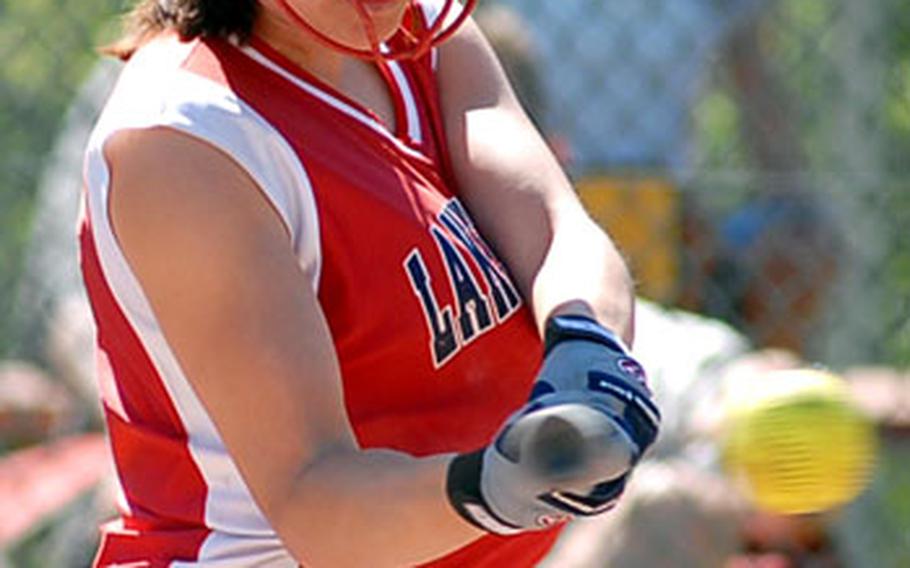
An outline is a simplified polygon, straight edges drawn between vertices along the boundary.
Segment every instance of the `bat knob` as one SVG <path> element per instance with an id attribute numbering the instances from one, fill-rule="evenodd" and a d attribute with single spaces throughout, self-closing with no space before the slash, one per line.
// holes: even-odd
<path id="1" fill-rule="evenodd" d="M 572 403 L 566 403 L 538 410 L 523 417 L 514 425 L 510 436 L 517 452 L 518 460 L 536 477 L 546 480 L 562 490 L 570 487 L 566 484 L 584 486 L 621 476 L 630 468 L 634 460 L 634 446 L 629 438 L 610 416 L 587 405 Z"/>

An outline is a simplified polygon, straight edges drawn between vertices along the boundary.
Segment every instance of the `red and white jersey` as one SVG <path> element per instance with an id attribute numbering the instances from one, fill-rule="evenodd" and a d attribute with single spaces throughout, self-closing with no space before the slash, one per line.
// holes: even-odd
<path id="1" fill-rule="evenodd" d="M 226 153 L 250 175 L 286 225 L 294 250 L 328 320 L 340 364 L 347 414 L 362 448 L 392 448 L 417 456 L 476 449 L 488 443 L 506 417 L 526 400 L 540 360 L 541 345 L 532 318 L 504 267 L 479 235 L 458 198 L 449 168 L 437 99 L 433 52 L 417 61 L 389 63 L 398 113 L 396 127 L 391 131 L 369 111 L 314 78 L 260 42 L 240 47 L 225 41 L 160 39 L 142 48 L 129 62 L 91 137 L 86 160 L 86 202 L 80 233 L 83 272 L 98 327 L 99 381 L 121 493 L 121 518 L 105 526 L 97 565 L 234 567 L 248 565 L 281 567 L 297 565 L 258 508 L 214 426 L 182 370 L 116 240 L 108 214 L 110 173 L 101 150 L 112 134 L 123 129 L 165 126 L 198 138 Z M 546 553 L 557 535 L 552 531 L 507 538 L 487 536 L 431 565 L 436 566 L 532 566 Z M 433 18 L 432 6 L 424 6 L 424 18 Z"/>

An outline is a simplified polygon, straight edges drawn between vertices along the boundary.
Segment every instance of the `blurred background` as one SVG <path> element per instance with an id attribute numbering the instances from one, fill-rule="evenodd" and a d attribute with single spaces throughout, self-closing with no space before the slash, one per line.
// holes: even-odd
<path id="1" fill-rule="evenodd" d="M 838 558 L 825 566 L 908 566 L 910 556 L 910 268 L 910 0 L 484 0 L 478 15 L 527 108 L 572 176 L 590 212 L 609 229 L 629 259 L 643 296 L 658 306 L 693 313 L 727 327 L 754 350 L 780 349 L 804 361 L 826 366 L 852 380 L 859 403 L 875 422 L 882 447 L 870 488 L 825 524 Z M 0 566 L 85 566 L 90 562 L 98 521 L 111 515 L 109 475 L 94 384 L 91 325 L 78 276 L 74 235 L 83 145 L 120 64 L 97 56 L 95 48 L 113 39 L 128 2 L 117 0 L 0 0 L 0 307 L 0 509 Z M 672 348 L 686 351 L 685 337 Z"/>

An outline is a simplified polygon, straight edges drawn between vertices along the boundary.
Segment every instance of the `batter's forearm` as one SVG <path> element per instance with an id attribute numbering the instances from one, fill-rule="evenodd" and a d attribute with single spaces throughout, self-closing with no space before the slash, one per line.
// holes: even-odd
<path id="1" fill-rule="evenodd" d="M 482 533 L 462 519 L 450 505 L 445 489 L 446 473 L 451 456 L 416 458 L 394 451 L 373 450 L 369 451 L 344 451 L 324 456 L 302 471 L 287 492 L 287 499 L 266 515 L 299 562 L 310 567 L 392 567 L 417 565 L 446 554 L 478 538 Z"/>
<path id="2" fill-rule="evenodd" d="M 533 282 L 533 302 L 538 323 L 542 327 L 546 318 L 554 314 L 577 313 L 592 317 L 621 336 L 628 345 L 632 343 L 634 332 L 634 285 L 625 262 L 610 238 L 582 212 L 573 211 L 563 219 L 554 222 L 553 237 L 544 260 Z"/>

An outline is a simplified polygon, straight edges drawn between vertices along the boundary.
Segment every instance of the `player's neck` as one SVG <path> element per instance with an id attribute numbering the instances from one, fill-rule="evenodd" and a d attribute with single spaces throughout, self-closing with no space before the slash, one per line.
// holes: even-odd
<path id="1" fill-rule="evenodd" d="M 370 62 L 338 52 L 324 45 L 317 39 L 298 27 L 272 15 L 267 11 L 263 11 L 254 31 L 255 35 L 298 66 L 312 75 L 370 109 L 390 128 L 394 128 L 396 119 L 391 96 L 376 67 Z"/>
<path id="2" fill-rule="evenodd" d="M 332 85 L 336 85 L 340 83 L 347 56 L 326 47 L 319 40 L 300 28 L 280 18 L 276 17 L 267 10 L 263 10 L 257 20 L 254 32 L 256 36 L 301 68 L 325 82 Z"/>

